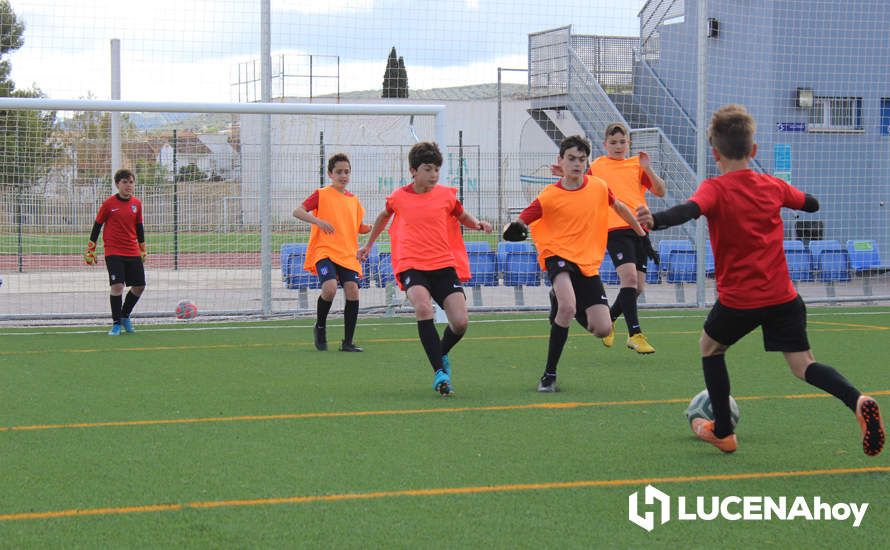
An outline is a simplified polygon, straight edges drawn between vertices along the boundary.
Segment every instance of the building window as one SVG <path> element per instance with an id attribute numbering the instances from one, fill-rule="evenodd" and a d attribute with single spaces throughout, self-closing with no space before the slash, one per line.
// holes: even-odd
<path id="1" fill-rule="evenodd" d="M 813 106 L 809 113 L 807 130 L 817 132 L 863 132 L 862 115 L 862 97 L 822 97 L 816 96 L 813 101 Z"/>

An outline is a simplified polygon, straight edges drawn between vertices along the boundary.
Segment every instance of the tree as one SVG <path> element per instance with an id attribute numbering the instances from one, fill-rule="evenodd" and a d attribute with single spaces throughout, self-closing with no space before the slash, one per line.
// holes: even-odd
<path id="1" fill-rule="evenodd" d="M 75 185 L 91 185 L 107 183 L 111 175 L 111 112 L 84 111 L 75 113 L 70 119 L 64 122 L 64 131 L 60 134 L 70 157 L 69 162 L 76 166 Z M 128 114 L 121 114 L 121 142 L 125 144 L 136 140 L 137 131 Z M 94 99 L 93 95 L 89 93 L 86 99 Z"/>
<path id="2" fill-rule="evenodd" d="M 62 145 L 52 137 L 56 126 L 56 115 L 55 111 L 0 110 L 0 184 L 9 184 L 34 186 L 46 175 L 61 154 Z M 16 90 L 15 83 L 10 79 L 11 65 L 6 56 L 18 49 L 24 44 L 24 23 L 16 16 L 8 0 L 0 0 L 0 97 L 11 97 L 28 98 L 45 97 L 38 87 L 24 90 Z"/>
<path id="3" fill-rule="evenodd" d="M 403 58 L 398 56 L 394 45 L 389 54 L 383 80 L 383 85 L 382 98 L 408 98 L 408 80 Z"/>
<path id="4" fill-rule="evenodd" d="M 206 181 L 209 177 L 194 163 L 190 163 L 180 167 L 176 180 L 178 182 L 185 182 Z"/>

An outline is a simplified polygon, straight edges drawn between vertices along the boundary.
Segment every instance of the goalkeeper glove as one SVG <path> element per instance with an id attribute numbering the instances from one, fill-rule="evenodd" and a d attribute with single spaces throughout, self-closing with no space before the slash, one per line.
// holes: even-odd
<path id="1" fill-rule="evenodd" d="M 84 263 L 88 265 L 94 265 L 96 262 L 96 258 L 95 254 L 96 244 L 95 242 L 89 241 L 87 246 L 87 250 L 84 252 L 83 257 Z"/>
<path id="2" fill-rule="evenodd" d="M 147 255 L 146 246 L 147 245 L 143 242 L 138 243 L 138 244 L 140 251 L 141 260 L 144 262 Z"/>
<path id="3" fill-rule="evenodd" d="M 526 225 L 520 221 L 514 221 L 505 226 L 503 233 L 503 239 L 506 241 L 517 242 L 526 240 L 528 237 L 528 229 Z"/>
<path id="4" fill-rule="evenodd" d="M 642 237 L 644 251 L 647 257 L 652 259 L 656 265 L 660 266 L 660 257 L 658 253 L 654 248 L 648 234 L 644 237 Z"/>

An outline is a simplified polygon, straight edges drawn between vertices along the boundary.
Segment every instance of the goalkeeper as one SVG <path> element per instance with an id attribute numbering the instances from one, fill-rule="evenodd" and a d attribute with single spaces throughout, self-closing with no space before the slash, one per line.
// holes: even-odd
<path id="1" fill-rule="evenodd" d="M 547 362 L 538 386 L 538 392 L 556 392 L 556 368 L 567 338 L 572 317 L 601 339 L 609 335 L 612 326 L 607 299 L 598 271 L 606 250 L 609 212 L 615 211 L 640 236 L 646 235 L 632 212 L 620 201 L 615 199 L 604 180 L 585 174 L 591 149 L 588 140 L 576 135 L 565 138 L 560 145 L 558 163 L 563 177 L 559 182 L 546 186 L 534 201 L 504 231 L 504 240 L 523 240 L 527 234 L 527 226 L 533 223 L 532 234 L 538 253 L 538 265 L 549 274 L 556 300 L 556 308 L 551 308 L 550 320 L 551 324 Z"/>
<path id="2" fill-rule="evenodd" d="M 130 317 L 133 309 L 143 292 L 146 286 L 143 262 L 146 254 L 144 234 L 142 205 L 140 200 L 134 196 L 136 179 L 134 173 L 127 169 L 120 169 L 113 175 L 118 192 L 104 201 L 100 207 L 95 220 L 84 257 L 84 262 L 90 266 L 96 263 L 96 243 L 103 225 L 105 229 L 103 235 L 104 256 L 110 284 L 110 303 L 113 324 L 108 334 L 112 336 L 120 335 L 122 327 L 128 333 L 135 332 Z M 122 293 L 128 284 L 130 289 L 125 298 Z"/>

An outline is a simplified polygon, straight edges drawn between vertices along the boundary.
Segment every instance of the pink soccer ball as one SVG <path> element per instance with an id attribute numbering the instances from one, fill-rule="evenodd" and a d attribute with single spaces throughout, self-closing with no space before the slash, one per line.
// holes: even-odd
<path id="1" fill-rule="evenodd" d="M 175 315 L 177 319 L 184 319 L 182 320 L 194 319 L 198 314 L 197 306 L 192 302 L 188 300 L 183 300 L 177 304 L 175 311 Z"/>

